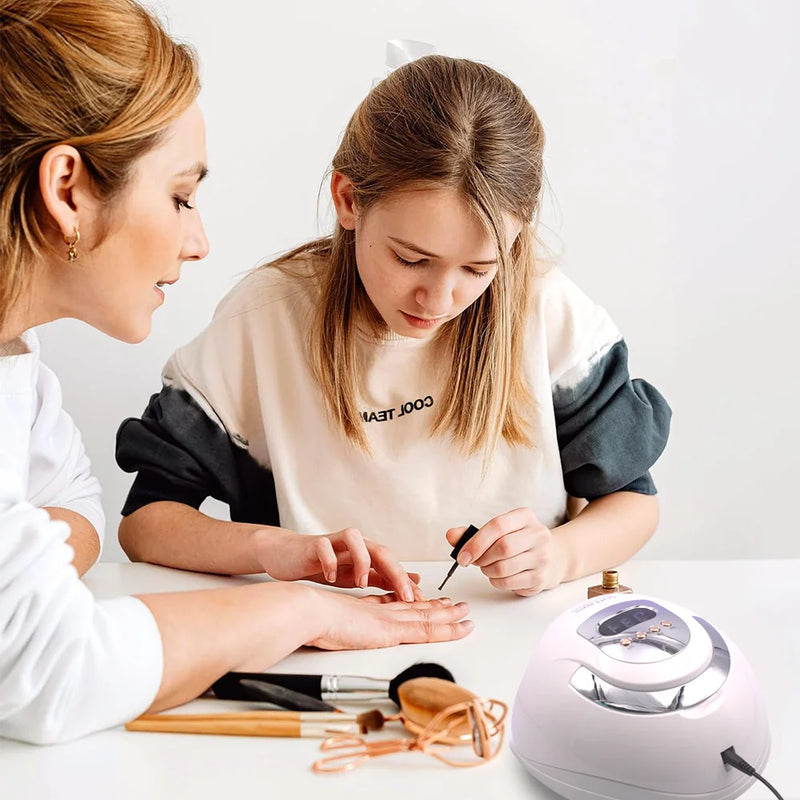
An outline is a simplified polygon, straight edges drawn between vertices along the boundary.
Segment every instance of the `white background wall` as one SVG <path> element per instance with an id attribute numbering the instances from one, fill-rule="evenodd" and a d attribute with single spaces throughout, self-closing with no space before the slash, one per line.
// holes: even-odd
<path id="1" fill-rule="evenodd" d="M 800 533 L 793 505 L 798 479 L 800 384 L 797 372 L 800 241 L 797 235 L 800 127 L 798 111 L 800 6 L 792 0 L 605 0 L 402 0 L 307 0 L 303 2 L 160 0 L 173 34 L 194 42 L 201 56 L 211 173 L 198 198 L 213 250 L 204 262 L 188 265 L 155 318 L 152 336 L 136 348 L 112 341 L 73 321 L 56 322 L 42 331 L 44 357 L 62 378 L 67 407 L 77 420 L 104 488 L 108 522 L 105 559 L 122 559 L 115 532 L 130 477 L 118 471 L 113 456 L 115 430 L 124 416 L 140 414 L 170 352 L 205 326 L 218 300 L 242 273 L 266 257 L 327 230 L 330 206 L 317 202 L 320 183 L 349 115 L 382 70 L 386 39 L 411 38 L 434 42 L 444 54 L 473 58 L 499 68 L 524 88 L 548 130 L 546 164 L 550 186 L 545 218 L 568 273 L 610 311 L 630 344 L 632 372 L 658 385 L 675 409 L 670 447 L 654 470 L 663 505 L 661 528 L 642 555 L 651 558 L 799 557 Z"/>

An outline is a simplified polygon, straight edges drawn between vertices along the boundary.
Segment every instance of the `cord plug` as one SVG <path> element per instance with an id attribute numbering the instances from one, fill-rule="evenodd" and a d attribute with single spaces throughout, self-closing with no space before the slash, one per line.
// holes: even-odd
<path id="1" fill-rule="evenodd" d="M 753 776 L 756 771 L 747 761 L 737 754 L 734 747 L 730 746 L 730 747 L 721 752 L 722 759 L 725 764 L 738 770 L 749 776 Z"/>
<path id="2" fill-rule="evenodd" d="M 730 746 L 720 754 L 725 765 L 733 768 L 749 776 L 754 777 L 770 790 L 778 800 L 784 800 L 779 792 L 744 759 L 737 754 L 734 747 Z"/>

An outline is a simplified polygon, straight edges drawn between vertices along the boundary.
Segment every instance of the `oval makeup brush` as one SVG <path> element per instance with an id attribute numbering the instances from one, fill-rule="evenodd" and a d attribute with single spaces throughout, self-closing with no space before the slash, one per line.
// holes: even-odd
<path id="1" fill-rule="evenodd" d="M 242 691 L 241 680 L 274 684 L 328 702 L 334 701 L 353 702 L 378 700 L 389 698 L 399 706 L 398 689 L 406 681 L 421 677 L 437 678 L 454 683 L 455 679 L 451 672 L 441 665 L 430 662 L 412 664 L 392 679 L 381 679 L 363 676 L 233 672 L 229 672 L 212 685 L 213 692 L 219 699 L 253 700 L 252 692 Z"/>

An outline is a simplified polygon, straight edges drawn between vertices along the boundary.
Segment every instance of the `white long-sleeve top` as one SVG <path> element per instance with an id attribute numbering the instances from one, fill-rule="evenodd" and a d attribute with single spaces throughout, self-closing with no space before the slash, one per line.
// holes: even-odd
<path id="1" fill-rule="evenodd" d="M 86 517 L 102 538 L 104 522 L 98 481 L 94 478 L 77 428 L 62 408 L 60 387 L 54 374 L 40 362 L 37 337 L 29 331 L 18 340 L 0 349 L 0 736 L 41 743 L 67 740 L 132 719 L 150 705 L 160 685 L 163 661 L 160 634 L 152 614 L 142 602 L 132 596 L 97 603 L 72 566 L 73 550 L 66 543 L 70 526 L 50 519 L 43 507 L 63 507 Z"/>

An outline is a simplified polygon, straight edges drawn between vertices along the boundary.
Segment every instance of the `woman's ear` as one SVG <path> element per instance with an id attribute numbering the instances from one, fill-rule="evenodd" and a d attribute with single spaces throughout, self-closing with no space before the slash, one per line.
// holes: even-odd
<path id="1" fill-rule="evenodd" d="M 39 168 L 39 189 L 44 206 L 49 214 L 53 224 L 64 237 L 73 237 L 75 230 L 79 228 L 81 221 L 89 222 L 88 217 L 95 213 L 97 204 L 91 189 L 89 173 L 78 150 L 70 145 L 56 145 L 48 150 L 42 158 Z"/>
<path id="2" fill-rule="evenodd" d="M 335 210 L 339 221 L 343 228 L 350 230 L 354 230 L 356 226 L 357 216 L 357 212 L 354 197 L 354 188 L 351 180 L 341 173 L 334 171 L 331 177 L 331 192 Z"/>

